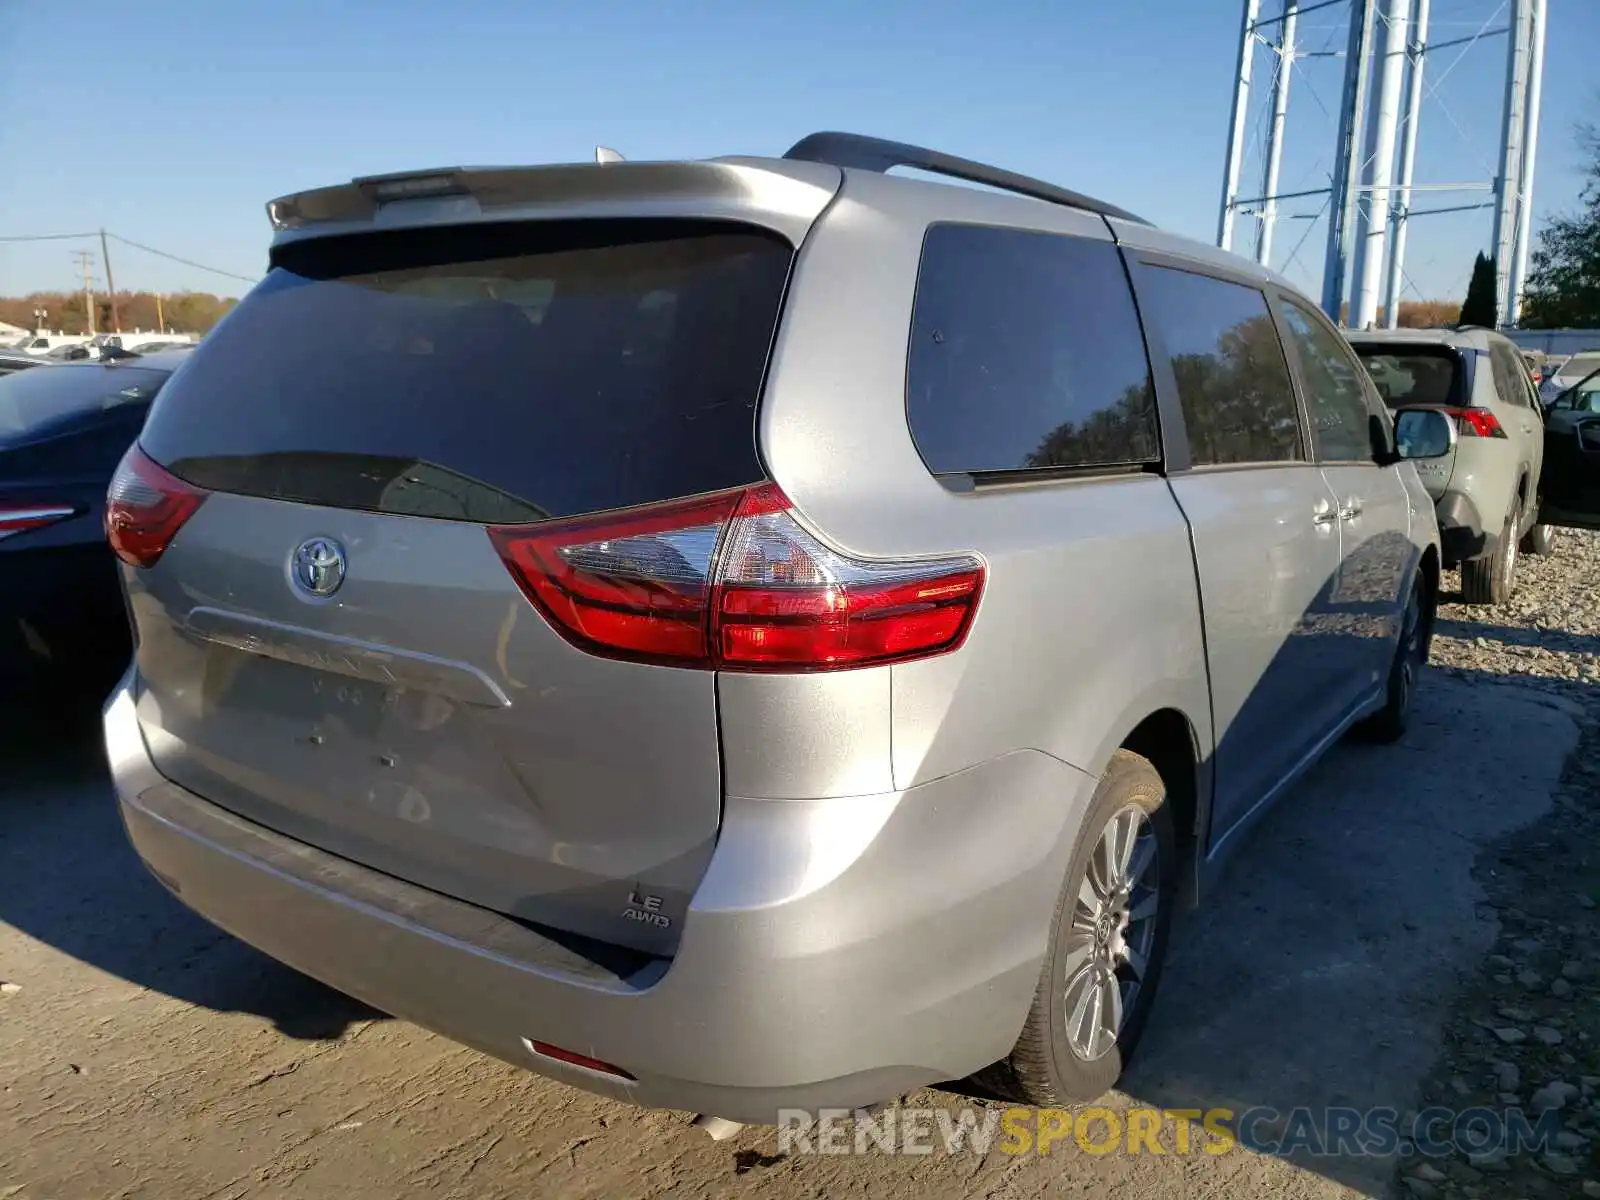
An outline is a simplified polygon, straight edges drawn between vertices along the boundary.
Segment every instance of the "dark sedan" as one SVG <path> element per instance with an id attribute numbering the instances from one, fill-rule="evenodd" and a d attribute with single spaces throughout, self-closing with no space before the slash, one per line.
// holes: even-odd
<path id="1" fill-rule="evenodd" d="M 20 696 L 14 686 L 24 682 L 87 692 L 110 683 L 129 657 L 129 637 L 114 560 L 102 529 L 103 501 L 110 478 L 127 447 L 138 437 L 153 398 L 184 356 L 174 353 L 100 363 L 63 364 L 0 376 L 0 695 Z"/>

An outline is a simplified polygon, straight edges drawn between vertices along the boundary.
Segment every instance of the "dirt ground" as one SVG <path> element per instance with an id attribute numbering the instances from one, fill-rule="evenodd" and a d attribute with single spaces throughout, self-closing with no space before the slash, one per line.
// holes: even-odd
<path id="1" fill-rule="evenodd" d="M 1229 1197 L 1600 1195 L 1589 1140 L 1599 1005 L 1585 963 L 1600 971 L 1594 900 L 1600 881 L 1593 732 L 1590 665 L 1599 661 L 1600 539 L 1569 539 L 1556 558 L 1524 566 L 1525 606 L 1511 611 L 1446 608 L 1437 668 L 1426 676 L 1413 729 L 1397 747 L 1339 746 L 1252 835 L 1216 894 L 1180 928 L 1156 1013 L 1137 1062 L 1109 1106 L 1234 1110 L 1484 1103 L 1511 1092 L 1525 1105 L 1553 1079 L 1573 1081 L 1566 1107 L 1571 1175 L 1543 1163 L 1442 1161 L 1433 1174 L 1389 1157 L 1279 1158 L 1238 1148 L 1224 1154 L 1085 1154 L 1067 1140 L 1050 1154 L 780 1155 L 774 1130 L 747 1129 L 722 1144 L 689 1127 L 687 1114 L 634 1111 L 540 1079 L 363 1008 L 279 966 L 192 916 L 143 873 L 121 835 L 92 728 L 54 728 L 35 714 L 11 713 L 0 755 L 0 1200 L 337 1196 L 344 1200 L 516 1196 L 1011 1197 L 1117 1193 L 1143 1197 Z M 956 1107 L 961 1097 L 925 1092 L 906 1103 Z M 1531 1035 L 1511 1047 L 1493 1031 L 1511 1025 Z M 1567 991 L 1552 985 L 1571 961 L 1581 964 Z M 1548 1046 L 1535 1028 L 1559 1028 L 1563 1043 Z M 1506 1061 L 1519 1065 L 1516 1086 L 1504 1088 Z"/>

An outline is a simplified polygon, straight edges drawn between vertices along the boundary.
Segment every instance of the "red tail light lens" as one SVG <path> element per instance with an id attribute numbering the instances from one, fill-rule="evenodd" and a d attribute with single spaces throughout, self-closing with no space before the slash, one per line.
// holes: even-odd
<path id="1" fill-rule="evenodd" d="M 966 636 L 982 590 L 985 567 L 973 556 L 887 562 L 852 558 L 829 548 L 797 522 L 777 485 L 767 484 L 692 501 L 658 506 L 626 515 L 490 529 L 491 539 L 526 595 L 567 639 L 588 650 L 614 657 L 700 667 L 753 671 L 815 671 L 900 661 L 954 650 Z"/>
<path id="2" fill-rule="evenodd" d="M 1459 437 L 1499 438 L 1504 439 L 1508 436 L 1491 410 L 1478 408 L 1445 408 L 1446 414 L 1455 420 Z"/>
<path id="3" fill-rule="evenodd" d="M 44 527 L 73 516 L 78 510 L 71 505 L 44 505 L 10 506 L 0 503 L 0 540 L 16 534 Z"/>
<path id="4" fill-rule="evenodd" d="M 123 562 L 147 569 L 159 560 L 178 531 L 200 506 L 207 493 L 178 479 L 151 460 L 135 444 L 125 455 L 109 486 L 105 511 L 105 529 L 112 549 Z"/>

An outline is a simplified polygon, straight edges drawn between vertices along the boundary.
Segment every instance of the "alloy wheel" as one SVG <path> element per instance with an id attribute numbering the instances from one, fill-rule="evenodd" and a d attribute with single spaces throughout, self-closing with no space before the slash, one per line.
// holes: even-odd
<path id="1" fill-rule="evenodd" d="M 1066 1035 L 1074 1054 L 1089 1062 L 1110 1052 L 1144 984 L 1155 939 L 1161 898 L 1159 844 L 1144 809 L 1131 804 L 1113 815 L 1099 834 L 1074 903 L 1064 957 Z"/>

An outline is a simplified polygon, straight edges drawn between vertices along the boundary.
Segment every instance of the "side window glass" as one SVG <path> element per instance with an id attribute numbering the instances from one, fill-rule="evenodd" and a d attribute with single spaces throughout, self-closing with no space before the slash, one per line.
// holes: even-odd
<path id="1" fill-rule="evenodd" d="M 1295 345 L 1305 381 L 1314 452 L 1320 462 L 1371 462 L 1374 455 L 1370 414 L 1361 380 L 1363 370 L 1342 338 L 1297 302 L 1286 298 L 1283 308 L 1288 335 Z"/>
<path id="2" fill-rule="evenodd" d="M 1158 423 L 1143 335 L 1118 249 L 1111 242 L 1022 230 L 948 223 L 930 226 L 925 238 L 915 300 L 907 373 L 907 410 L 913 438 L 928 468 L 935 473 L 1031 470 L 1147 463 L 1160 459 Z"/>
<path id="3" fill-rule="evenodd" d="M 1264 295 L 1259 290 L 1190 271 L 1146 265 L 1138 273 L 1139 296 L 1148 320 L 1159 330 L 1175 376 L 1194 466 L 1305 461 L 1299 416 L 1283 350 Z"/>
<path id="4" fill-rule="evenodd" d="M 1502 403 L 1520 406 L 1523 402 L 1522 391 L 1517 371 L 1509 361 L 1510 356 L 1504 347 L 1497 343 L 1492 343 L 1490 354 L 1496 393 Z"/>

